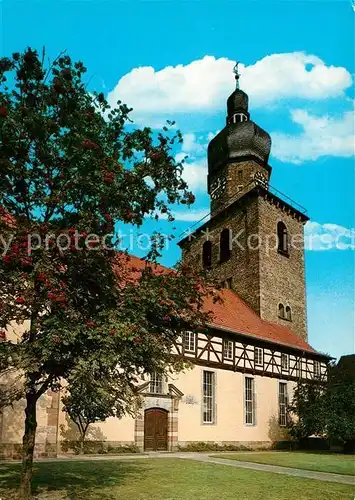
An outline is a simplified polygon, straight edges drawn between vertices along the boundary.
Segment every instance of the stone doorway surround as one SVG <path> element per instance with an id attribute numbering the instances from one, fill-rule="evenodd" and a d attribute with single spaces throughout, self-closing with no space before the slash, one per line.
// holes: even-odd
<path id="1" fill-rule="evenodd" d="M 172 384 L 168 384 L 168 390 L 167 394 L 153 394 L 146 392 L 150 382 L 146 382 L 140 386 L 138 391 L 144 399 L 142 407 L 136 417 L 135 422 L 135 429 L 134 436 L 135 444 L 140 451 L 144 452 L 144 420 L 145 410 L 153 408 L 160 408 L 166 410 L 168 414 L 167 445 L 167 451 L 177 451 L 178 435 L 178 419 L 179 401 L 184 394 Z"/>

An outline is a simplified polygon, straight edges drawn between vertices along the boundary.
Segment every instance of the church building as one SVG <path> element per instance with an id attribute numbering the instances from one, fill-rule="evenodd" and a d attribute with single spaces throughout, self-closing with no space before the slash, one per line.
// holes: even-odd
<path id="1" fill-rule="evenodd" d="M 197 442 L 265 449 L 276 442 L 289 439 L 287 431 L 287 407 L 298 379 L 323 379 L 326 375 L 329 357 L 314 350 L 307 341 L 303 227 L 308 219 L 304 209 L 269 185 L 272 169 L 269 163 L 271 136 L 251 120 L 247 94 L 239 88 L 239 75 L 236 69 L 236 88 L 227 101 L 226 125 L 211 141 L 208 147 L 208 192 L 210 196 L 210 218 L 179 242 L 185 263 L 199 267 L 222 286 L 222 301 L 214 303 L 212 299 L 206 299 L 206 311 L 212 311 L 213 317 L 206 333 L 190 331 L 181 339 L 174 354 L 190 360 L 192 368 L 165 378 L 154 374 L 138 388 L 145 403 L 136 417 L 112 418 L 94 427 L 93 438 L 114 446 L 134 445 L 141 451 L 173 451 Z M 59 453 L 68 427 L 65 414 L 61 410 L 60 394 L 49 393 L 42 397 L 38 414 L 37 454 Z M 8 456 L 20 447 L 22 428 L 15 432 L 10 423 L 13 410 L 5 408 L 0 425 L 0 453 Z M 143 265 L 139 258 L 131 257 L 132 267 Z"/>

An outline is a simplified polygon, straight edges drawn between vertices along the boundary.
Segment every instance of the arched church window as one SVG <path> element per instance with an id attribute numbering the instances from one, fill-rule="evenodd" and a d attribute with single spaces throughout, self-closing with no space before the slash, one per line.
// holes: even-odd
<path id="1" fill-rule="evenodd" d="M 212 264 L 212 242 L 210 241 L 205 241 L 203 245 L 202 252 L 203 267 L 206 269 L 210 268 Z"/>
<path id="2" fill-rule="evenodd" d="M 286 226 L 282 221 L 279 221 L 277 225 L 277 232 L 278 248 L 278 252 L 282 254 L 287 256 L 289 254 L 288 243 L 288 234 Z"/>
<path id="3" fill-rule="evenodd" d="M 292 321 L 292 314 L 290 306 L 286 306 L 285 311 L 286 315 L 286 319 L 290 321 Z"/>
<path id="4" fill-rule="evenodd" d="M 224 262 L 230 259 L 231 253 L 231 234 L 229 229 L 226 228 L 222 230 L 220 237 L 220 262 Z"/>
<path id="5" fill-rule="evenodd" d="M 280 318 L 285 319 L 285 309 L 283 304 L 281 302 L 278 307 L 278 314 Z"/>

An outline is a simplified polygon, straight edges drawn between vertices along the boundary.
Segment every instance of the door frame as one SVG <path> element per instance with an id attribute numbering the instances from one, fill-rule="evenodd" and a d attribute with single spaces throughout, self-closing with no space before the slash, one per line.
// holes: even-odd
<path id="1" fill-rule="evenodd" d="M 168 451 L 169 447 L 169 442 L 170 420 L 170 413 L 167 409 L 160 407 L 149 407 L 151 408 L 146 408 L 144 411 L 144 451 L 146 451 L 146 420 L 146 416 L 147 412 L 157 411 L 161 413 L 163 415 L 165 415 L 166 423 L 166 435 L 165 439 L 166 445 L 164 450 L 158 450 L 154 449 L 148 451 Z M 156 433 L 156 428 L 155 431 Z"/>

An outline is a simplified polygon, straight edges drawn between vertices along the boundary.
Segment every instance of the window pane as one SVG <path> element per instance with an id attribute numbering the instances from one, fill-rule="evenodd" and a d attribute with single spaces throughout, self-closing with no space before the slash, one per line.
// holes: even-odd
<path id="1" fill-rule="evenodd" d="M 150 387 L 149 391 L 152 393 L 158 394 L 162 394 L 163 392 L 163 379 L 162 375 L 156 373 L 152 373 L 150 377 Z"/>
<path id="2" fill-rule="evenodd" d="M 255 412 L 254 403 L 254 379 L 250 378 L 251 377 L 246 377 L 245 380 L 245 423 L 248 424 L 254 424 L 254 410 Z"/>
<path id="3" fill-rule="evenodd" d="M 287 403 L 288 405 L 287 398 L 287 384 L 285 383 L 279 383 L 279 422 L 280 426 L 286 426 L 287 422 Z"/>
<path id="4" fill-rule="evenodd" d="M 257 346 L 254 351 L 254 355 L 255 365 L 262 366 L 263 364 L 263 351 L 261 348 L 257 348 Z"/>
<path id="5" fill-rule="evenodd" d="M 233 342 L 228 340 L 225 340 L 224 343 L 224 357 L 228 359 L 233 359 Z"/>
<path id="6" fill-rule="evenodd" d="M 288 370 L 288 355 L 283 353 L 281 355 L 281 368 L 284 370 Z"/>
<path id="7" fill-rule="evenodd" d="M 214 393 L 214 372 L 204 371 L 203 374 L 203 423 L 214 423 L 215 394 Z"/>
<path id="8" fill-rule="evenodd" d="M 184 339 L 184 349 L 187 351 L 194 351 L 195 349 L 195 333 L 191 332 L 185 332 Z"/>

